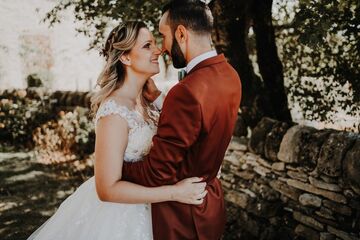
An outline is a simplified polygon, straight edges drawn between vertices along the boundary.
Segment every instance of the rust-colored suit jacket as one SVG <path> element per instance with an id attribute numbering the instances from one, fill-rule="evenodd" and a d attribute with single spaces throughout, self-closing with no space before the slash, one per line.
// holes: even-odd
<path id="1" fill-rule="evenodd" d="M 173 184 L 187 177 L 205 177 L 208 193 L 202 205 L 189 205 L 176 202 L 165 202 L 152 204 L 153 235 L 155 240 L 203 239 L 208 240 L 219 239 L 223 232 L 225 224 L 225 211 L 223 193 L 220 182 L 216 177 L 223 160 L 224 155 L 231 138 L 236 120 L 241 98 L 241 83 L 237 73 L 226 60 L 223 54 L 205 60 L 194 67 L 185 78 L 171 89 L 165 99 L 159 121 L 157 133 L 153 138 L 153 147 L 143 161 L 132 163 L 124 163 L 122 179 L 147 186 L 157 186 Z"/>

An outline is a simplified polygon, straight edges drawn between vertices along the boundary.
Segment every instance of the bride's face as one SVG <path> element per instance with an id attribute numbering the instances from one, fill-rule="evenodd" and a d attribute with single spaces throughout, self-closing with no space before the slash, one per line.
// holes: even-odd
<path id="1" fill-rule="evenodd" d="M 129 53 L 129 58 L 131 63 L 129 67 L 134 71 L 138 73 L 148 75 L 148 77 L 156 74 L 160 71 L 158 59 L 162 51 L 156 46 L 154 37 L 150 31 L 146 28 L 140 28 L 134 47 L 132 49 Z"/>

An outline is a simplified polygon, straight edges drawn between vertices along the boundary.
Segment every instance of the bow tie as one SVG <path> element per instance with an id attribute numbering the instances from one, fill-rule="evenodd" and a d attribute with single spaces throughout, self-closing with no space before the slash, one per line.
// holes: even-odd
<path id="1" fill-rule="evenodd" d="M 178 80 L 180 81 L 186 76 L 187 72 L 183 69 L 179 71 L 178 72 Z"/>

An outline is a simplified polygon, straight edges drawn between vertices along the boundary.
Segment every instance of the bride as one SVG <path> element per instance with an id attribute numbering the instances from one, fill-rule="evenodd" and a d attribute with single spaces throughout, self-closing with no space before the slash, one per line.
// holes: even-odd
<path id="1" fill-rule="evenodd" d="M 151 103 L 147 102 L 142 95 L 143 88 L 150 77 L 159 72 L 158 58 L 161 53 L 160 49 L 155 45 L 155 40 L 151 33 L 142 22 L 128 22 L 122 23 L 112 30 L 108 37 L 105 45 L 104 54 L 106 58 L 106 64 L 97 82 L 101 89 L 92 99 L 92 111 L 95 115 L 96 133 L 94 176 L 85 182 L 70 196 L 62 203 L 55 214 L 27 239 L 44 240 L 92 240 L 109 240 L 116 239 L 125 240 L 152 239 L 151 207 L 150 203 L 169 201 L 176 201 L 188 204 L 201 204 L 207 192 L 201 178 L 196 177 L 185 179 L 173 185 L 150 188 L 121 180 L 123 160 L 131 162 L 141 160 L 148 152 L 152 143 L 152 138 L 156 131 L 159 114 Z"/>

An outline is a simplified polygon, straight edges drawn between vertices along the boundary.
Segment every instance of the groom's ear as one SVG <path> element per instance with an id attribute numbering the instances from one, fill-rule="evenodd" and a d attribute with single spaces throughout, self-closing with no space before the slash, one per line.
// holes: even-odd
<path id="1" fill-rule="evenodd" d="M 188 37 L 188 32 L 186 28 L 182 25 L 178 25 L 178 26 L 175 32 L 175 37 L 179 44 L 184 43 L 187 41 Z"/>
<path id="2" fill-rule="evenodd" d="M 131 60 L 129 55 L 127 54 L 123 54 L 119 57 L 119 61 L 120 60 L 122 64 L 129 66 L 131 65 Z"/>

